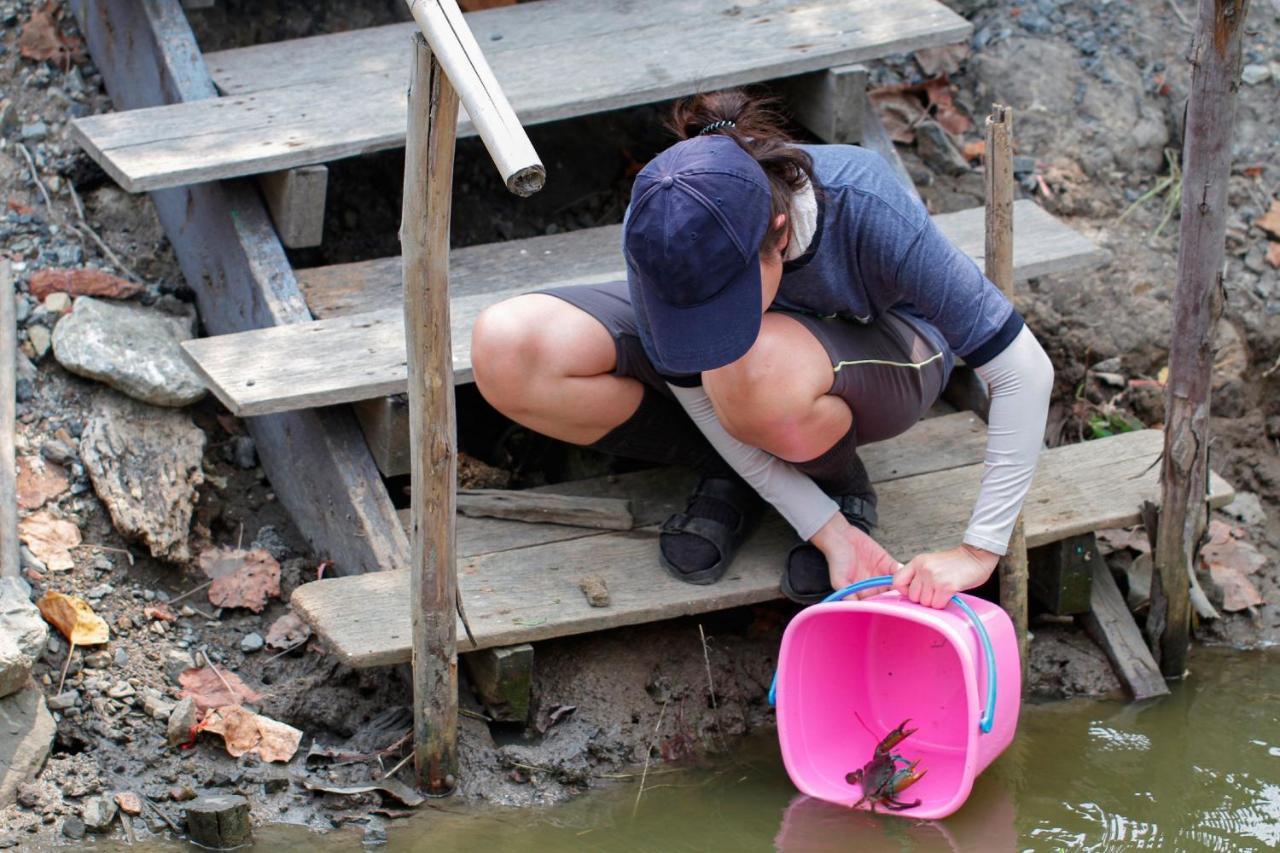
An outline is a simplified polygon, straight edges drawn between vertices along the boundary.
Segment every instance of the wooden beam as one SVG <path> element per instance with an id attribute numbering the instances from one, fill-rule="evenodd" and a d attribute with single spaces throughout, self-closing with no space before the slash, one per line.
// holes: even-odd
<path id="1" fill-rule="evenodd" d="M 1159 664 L 1165 677 L 1181 678 L 1185 671 L 1190 639 L 1190 599 L 1199 545 L 1207 520 L 1205 499 L 1208 476 L 1209 421 L 1214 329 L 1222 306 L 1224 245 L 1232 146 L 1247 0 L 1201 0 L 1191 55 L 1191 86 L 1186 115 L 1178 263 L 1166 398 L 1165 446 L 1162 467 L 1162 509 L 1154 558 L 1160 593 L 1153 589 L 1153 618 L 1164 619 L 1159 648 Z"/>
<path id="2" fill-rule="evenodd" d="M 369 451 L 383 476 L 392 477 L 409 473 L 411 464 L 407 399 L 403 393 L 355 401 L 351 406 L 367 442 Z"/>
<path id="3" fill-rule="evenodd" d="M 384 569 L 408 569 L 409 543 L 350 411 L 332 407 L 250 419 L 247 423 L 274 491 L 317 554 L 333 559 L 338 574 Z M 208 333 L 223 334 L 312 319 L 255 185 L 246 181 L 201 184 L 151 193 L 151 198 L 188 283 L 196 294 L 202 322 Z M 72 0 L 71 6 L 117 110 L 218 97 L 178 0 L 114 0 L 110 3 Z"/>
<path id="4" fill-rule="evenodd" d="M 464 516 L 483 518 L 495 518 L 536 523 L 544 523 L 609 530 L 629 530 L 636 526 L 630 503 L 627 499 L 562 495 L 540 492 L 493 489 L 460 490 L 457 499 L 457 511 Z"/>
<path id="5" fill-rule="evenodd" d="M 1136 701 L 1169 694 L 1169 689 L 1101 554 L 1097 549 L 1095 540 L 1092 544 L 1092 557 L 1089 561 L 1091 576 L 1090 609 L 1080 617 L 1087 631 L 1108 656 L 1116 672 Z"/>
<path id="6" fill-rule="evenodd" d="M 496 721 L 522 723 L 526 721 L 530 711 L 534 657 L 534 648 L 530 643 L 485 649 L 463 655 L 472 684 L 490 717 Z"/>
<path id="7" fill-rule="evenodd" d="M 1028 553 L 1031 569 L 1029 579 L 1030 591 L 1041 606 L 1055 615 L 1073 615 L 1087 612 L 1091 605 L 1091 591 L 1094 561 L 1097 550 L 1095 533 L 1090 532 L 1035 549 Z"/>
<path id="8" fill-rule="evenodd" d="M 448 270 L 450 215 L 458 96 L 424 37 L 415 33 L 409 104 L 401 232 L 404 285 L 404 323 L 408 345 L 408 388 L 411 448 L 411 600 L 413 629 L 414 755 L 420 784 L 438 795 L 454 790 L 457 780 L 457 585 L 455 513 L 457 458 L 449 311 Z"/>
<path id="9" fill-rule="evenodd" d="M 835 144 L 861 144 L 864 140 L 866 111 L 870 106 L 866 94 L 870 72 L 865 65 L 851 64 L 782 80 L 778 85 L 794 118 L 824 142 Z"/>
<path id="10" fill-rule="evenodd" d="M 322 242 L 328 177 L 328 167 L 323 165 L 311 165 L 260 175 L 257 180 L 281 241 L 287 248 L 305 248 L 319 246 Z"/>
<path id="11" fill-rule="evenodd" d="M 17 518 L 15 439 L 16 419 L 16 359 L 17 337 L 14 282 L 10 259 L 0 257 L 0 577 L 19 577 L 20 571 Z"/>

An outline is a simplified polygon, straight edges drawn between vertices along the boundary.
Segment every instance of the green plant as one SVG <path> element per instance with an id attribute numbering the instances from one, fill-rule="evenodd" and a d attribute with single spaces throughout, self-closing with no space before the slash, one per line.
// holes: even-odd
<path id="1" fill-rule="evenodd" d="M 1143 429 L 1144 425 L 1136 419 L 1119 411 L 1114 410 L 1109 412 L 1097 412 L 1091 415 L 1087 421 L 1089 432 L 1088 439 L 1095 439 L 1108 437 L 1114 435 Z"/>
<path id="2" fill-rule="evenodd" d="M 1169 173 L 1161 178 L 1152 188 L 1138 198 L 1124 210 L 1118 218 L 1117 222 L 1123 221 L 1134 209 L 1151 199 L 1167 193 L 1164 204 L 1164 213 L 1154 232 L 1154 236 L 1158 236 L 1180 206 L 1182 189 L 1182 173 L 1177 151 L 1166 147 L 1164 154 L 1169 168 Z"/>

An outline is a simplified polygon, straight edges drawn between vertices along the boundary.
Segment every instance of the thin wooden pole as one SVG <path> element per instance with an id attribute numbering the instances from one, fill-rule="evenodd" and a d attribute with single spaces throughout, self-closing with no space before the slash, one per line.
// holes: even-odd
<path id="1" fill-rule="evenodd" d="M 545 169 L 489 65 L 455 0 L 406 0 L 412 14 L 451 83 L 455 87 L 470 118 L 510 191 L 519 196 L 529 196 L 540 190 L 545 182 Z"/>
<path id="2" fill-rule="evenodd" d="M 1192 79 L 1185 124 L 1179 253 L 1166 399 L 1166 427 L 1161 476 L 1162 507 L 1156 542 L 1153 602 L 1163 602 L 1163 622 L 1157 654 L 1164 676 L 1177 678 L 1185 674 L 1190 638 L 1190 590 L 1199 544 L 1207 522 L 1207 506 L 1210 386 L 1213 361 L 1212 340 L 1221 305 L 1227 195 L 1236 100 L 1241 71 L 1242 35 L 1249 0 L 1201 0 L 1191 53 Z"/>
<path id="3" fill-rule="evenodd" d="M 984 180 L 985 188 L 985 271 L 988 278 L 997 285 L 1009 300 L 1013 302 L 1013 194 L 1014 182 L 1012 166 L 1012 109 L 997 103 L 986 120 L 986 138 Z M 1023 520 L 1019 514 L 1005 555 L 998 563 L 999 586 L 1001 604 L 1013 622 L 1017 639 L 1025 686 L 1028 661 L 1028 584 L 1029 572 Z"/>
<path id="4" fill-rule="evenodd" d="M 459 97 L 421 34 L 415 34 L 413 66 L 408 105 L 408 122 L 401 231 L 411 445 L 411 598 L 413 634 L 414 752 L 419 782 L 430 792 L 442 795 L 455 789 L 457 773 L 457 700 L 455 507 L 456 493 L 456 439 L 448 287 L 448 260 L 452 176 Z"/>
<path id="5" fill-rule="evenodd" d="M 16 377 L 16 351 L 17 339 L 13 278 L 10 260 L 0 257 L 0 577 L 18 577 L 20 568 L 17 532 L 17 512 L 15 454 Z"/>

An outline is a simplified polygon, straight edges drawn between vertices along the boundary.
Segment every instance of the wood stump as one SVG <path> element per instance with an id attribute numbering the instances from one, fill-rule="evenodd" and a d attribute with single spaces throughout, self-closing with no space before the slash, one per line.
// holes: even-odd
<path id="1" fill-rule="evenodd" d="M 188 834 L 191 841 L 211 849 L 229 849 L 250 843 L 252 834 L 249 813 L 249 803 L 244 797 L 236 795 L 215 795 L 198 798 L 186 805 L 184 811 Z"/>

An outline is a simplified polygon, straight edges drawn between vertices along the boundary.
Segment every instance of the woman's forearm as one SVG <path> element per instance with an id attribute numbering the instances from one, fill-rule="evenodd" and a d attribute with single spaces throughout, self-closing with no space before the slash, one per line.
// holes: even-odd
<path id="1" fill-rule="evenodd" d="M 1044 432 L 1054 375 L 1051 362 L 1029 329 L 1025 327 L 1005 350 L 975 370 L 990 386 L 990 404 L 985 464 L 980 490 L 963 540 L 965 544 L 1003 555 L 1033 478 L 1044 439 Z"/>

